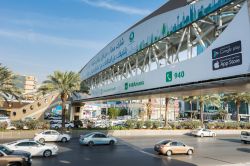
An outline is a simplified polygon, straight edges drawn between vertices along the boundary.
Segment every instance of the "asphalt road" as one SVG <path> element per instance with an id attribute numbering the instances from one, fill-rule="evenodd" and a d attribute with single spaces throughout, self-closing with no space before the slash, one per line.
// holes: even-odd
<path id="1" fill-rule="evenodd" d="M 159 157 L 162 159 L 167 161 L 172 160 L 182 161 L 196 165 L 203 166 L 228 165 L 233 164 L 246 163 L 250 163 L 250 144 L 245 144 L 241 143 L 239 136 L 231 135 L 233 136 L 217 136 L 216 138 L 208 137 L 201 138 L 199 137 L 188 136 L 176 136 L 168 137 L 167 139 L 169 139 L 181 141 L 186 144 L 195 148 L 195 152 L 192 156 L 184 155 L 174 155 L 170 157 L 165 156 L 156 154 L 152 148 L 155 143 L 166 138 L 167 137 L 148 137 L 126 138 L 122 138 L 123 143 L 129 145 L 135 149 L 140 150 L 146 154 L 146 155 L 151 156 Z"/>
<path id="2" fill-rule="evenodd" d="M 195 147 L 195 152 L 192 156 L 182 155 L 175 155 L 171 157 L 156 154 L 153 150 L 153 145 L 165 137 L 135 137 L 119 138 L 119 143 L 113 147 L 108 145 L 91 147 L 79 145 L 78 140 L 74 139 L 67 143 L 56 143 L 59 147 L 59 154 L 56 156 L 48 158 L 38 157 L 33 157 L 33 166 L 82 166 L 80 165 L 88 166 L 160 166 L 193 166 L 197 165 L 206 166 L 223 165 L 244 162 L 250 162 L 250 145 L 241 144 L 238 137 L 234 136 L 211 138 L 199 138 L 188 136 L 181 136 L 177 137 L 169 137 L 172 139 L 176 139 L 182 141 L 187 144 Z M 12 141 L 10 140 L 0 140 L 1 143 Z"/>

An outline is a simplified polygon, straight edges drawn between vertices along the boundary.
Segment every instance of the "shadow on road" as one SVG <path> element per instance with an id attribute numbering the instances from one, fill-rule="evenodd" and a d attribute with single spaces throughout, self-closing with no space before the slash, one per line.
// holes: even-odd
<path id="1" fill-rule="evenodd" d="M 220 138 L 217 140 L 220 140 L 230 142 L 237 143 L 241 143 L 241 140 L 237 139 L 233 139 L 227 138 L 229 139 L 222 138 L 224 139 Z"/>
<path id="2" fill-rule="evenodd" d="M 178 156 L 186 157 L 189 158 L 193 156 L 189 156 L 185 154 L 173 155 L 170 157 L 167 156 L 163 154 L 159 154 L 152 149 L 154 148 L 144 148 L 143 151 L 152 155 L 153 156 L 162 160 L 163 164 L 169 166 L 167 165 L 180 166 L 197 166 L 194 164 L 178 160 L 173 158 L 173 157 Z"/>
<path id="3" fill-rule="evenodd" d="M 237 148 L 237 150 L 243 152 L 250 153 L 250 148 Z"/>

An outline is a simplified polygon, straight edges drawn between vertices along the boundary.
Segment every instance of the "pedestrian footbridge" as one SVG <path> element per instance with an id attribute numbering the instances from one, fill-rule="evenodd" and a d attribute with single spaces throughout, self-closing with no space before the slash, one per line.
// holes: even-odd
<path id="1" fill-rule="evenodd" d="M 134 25 L 112 41 L 105 47 L 84 66 L 80 72 L 81 78 L 90 88 L 90 95 L 76 98 L 76 102 L 101 100 L 153 95 L 189 95 L 213 93 L 221 93 L 244 91 L 250 91 L 250 80 L 249 76 L 250 72 L 250 30 L 249 1 L 245 0 L 170 0 L 157 10 Z"/>

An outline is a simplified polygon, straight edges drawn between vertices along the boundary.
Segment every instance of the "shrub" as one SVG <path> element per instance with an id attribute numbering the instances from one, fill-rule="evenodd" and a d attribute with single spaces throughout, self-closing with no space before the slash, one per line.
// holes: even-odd
<path id="1" fill-rule="evenodd" d="M 227 122 L 229 123 L 225 123 L 225 127 L 223 128 L 230 129 L 238 129 L 239 127 L 239 123 L 235 122 Z"/>
<path id="2" fill-rule="evenodd" d="M 124 130 L 128 128 L 121 126 L 111 126 L 107 128 L 109 129 L 107 130 Z"/>
<path id="3" fill-rule="evenodd" d="M 38 128 L 38 125 L 39 121 L 35 120 L 31 120 L 24 122 L 25 124 L 26 127 L 27 125 L 28 129 L 32 129 L 33 130 Z"/>
<path id="4" fill-rule="evenodd" d="M 134 120 L 127 120 L 125 124 L 129 129 L 132 129 L 136 128 L 137 124 L 138 123 Z"/>
<path id="5" fill-rule="evenodd" d="M 183 122 L 182 122 L 179 124 L 183 127 L 181 128 L 188 129 L 194 129 L 199 127 L 202 126 L 201 122 L 199 121 L 185 121 Z"/>
<path id="6" fill-rule="evenodd" d="M 8 124 L 7 122 L 0 122 L 0 130 L 5 130 L 7 128 Z"/>
<path id="7" fill-rule="evenodd" d="M 16 128 L 20 130 L 24 128 L 23 127 L 25 126 L 25 123 L 23 121 L 19 120 L 15 121 L 12 122 L 12 123 Z"/>
<path id="8" fill-rule="evenodd" d="M 243 129 L 250 129 L 250 123 L 240 123 L 239 126 Z"/>
<path id="9" fill-rule="evenodd" d="M 50 126 L 49 122 L 41 121 L 39 121 L 37 125 L 37 128 L 40 129 L 49 129 L 50 127 Z"/>
<path id="10" fill-rule="evenodd" d="M 160 127 L 161 126 L 161 122 L 159 121 L 154 121 L 153 124 L 153 128 L 156 129 Z"/>
<path id="11" fill-rule="evenodd" d="M 152 121 L 148 120 L 144 122 L 146 123 L 145 124 L 146 128 L 152 128 Z"/>
<path id="12" fill-rule="evenodd" d="M 142 121 L 137 121 L 136 126 L 139 130 L 140 129 L 143 128 L 144 124 L 144 122 Z"/>
<path id="13" fill-rule="evenodd" d="M 169 123 L 169 124 L 172 130 L 173 129 L 180 129 L 181 128 L 180 124 L 175 122 L 173 122 Z"/>

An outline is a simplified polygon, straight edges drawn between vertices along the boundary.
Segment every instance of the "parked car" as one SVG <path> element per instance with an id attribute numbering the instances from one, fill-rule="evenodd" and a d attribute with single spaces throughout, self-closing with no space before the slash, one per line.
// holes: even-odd
<path id="1" fill-rule="evenodd" d="M 11 150 L 7 147 L 3 145 L 0 145 L 0 165 L 2 165 L 1 161 L 3 161 L 9 158 L 12 159 L 12 156 L 20 157 L 25 163 L 22 164 L 24 165 L 31 166 L 32 162 L 31 155 L 31 153 L 24 151 Z M 13 163 L 23 161 L 21 160 L 18 161 L 16 161 Z M 4 159 L 3 155 L 4 156 L 7 157 Z M 11 164 L 14 161 L 10 161 Z M 3 158 L 1 158 L 2 156 Z M 8 165 L 7 163 L 6 165 Z"/>
<path id="2" fill-rule="evenodd" d="M 242 131 L 241 134 L 240 139 L 241 137 L 241 141 L 245 143 L 245 144 L 249 142 L 250 142 L 250 132 L 244 131 Z"/>
<path id="3" fill-rule="evenodd" d="M 70 140 L 71 138 L 71 136 L 67 134 L 64 134 L 54 130 L 48 130 L 35 134 L 34 140 L 38 141 L 42 143 L 49 141 L 57 141 L 66 142 Z"/>
<path id="4" fill-rule="evenodd" d="M 5 116 L 0 116 L 0 123 L 5 122 L 9 125 L 10 125 L 11 121 L 9 117 Z"/>
<path id="5" fill-rule="evenodd" d="M 54 129 L 58 129 L 62 127 L 62 123 L 60 122 L 52 124 L 49 126 Z M 65 127 L 68 128 L 74 128 L 74 123 L 70 122 L 65 122 Z"/>
<path id="6" fill-rule="evenodd" d="M 193 130 L 191 133 L 192 135 L 202 137 L 206 137 L 204 136 L 209 137 L 215 137 L 216 135 L 216 133 L 210 130 L 203 128 L 198 128 L 200 129 Z"/>
<path id="7" fill-rule="evenodd" d="M 188 146 L 181 142 L 172 140 L 165 140 L 161 141 L 154 146 L 154 150 L 160 154 L 166 154 L 167 156 L 171 156 L 173 154 L 185 154 L 192 155 L 194 151 L 194 147 Z"/>
<path id="8" fill-rule="evenodd" d="M 106 144 L 113 145 L 118 142 L 117 141 L 114 137 L 108 136 L 106 134 L 99 132 L 94 132 L 84 135 L 80 135 L 79 143 L 83 145 L 87 145 L 92 146 L 98 144 Z"/>
<path id="9" fill-rule="evenodd" d="M 14 126 L 11 125 L 6 128 L 8 130 L 14 130 L 18 129 Z"/>
<path id="10" fill-rule="evenodd" d="M 48 120 L 62 120 L 62 117 L 60 116 L 55 116 L 51 117 L 48 117 Z"/>
<path id="11" fill-rule="evenodd" d="M 4 146 L 5 146 L 12 150 L 19 150 L 26 151 L 32 154 L 30 155 L 32 156 L 40 156 L 49 157 L 53 155 L 56 155 L 58 151 L 58 147 L 55 145 L 50 144 L 46 144 L 33 140 L 26 139 L 24 140 L 20 140 L 4 144 Z"/>

